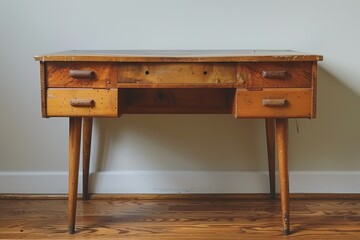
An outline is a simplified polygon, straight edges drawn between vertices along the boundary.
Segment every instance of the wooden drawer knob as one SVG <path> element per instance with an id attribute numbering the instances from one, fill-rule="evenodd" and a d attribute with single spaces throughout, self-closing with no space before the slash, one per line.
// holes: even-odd
<path id="1" fill-rule="evenodd" d="M 286 75 L 286 71 L 264 71 L 263 70 L 262 75 L 264 78 L 273 79 L 285 79 Z"/>
<path id="2" fill-rule="evenodd" d="M 265 106 L 284 106 L 286 103 L 286 99 L 262 99 L 262 105 Z"/>
<path id="3" fill-rule="evenodd" d="M 71 99 L 70 101 L 70 105 L 74 107 L 93 107 L 95 105 L 95 101 L 91 99 Z"/>
<path id="4" fill-rule="evenodd" d="M 95 79 L 96 75 L 95 71 L 91 70 L 70 70 L 69 72 L 69 76 L 75 78 L 82 78 Z"/>

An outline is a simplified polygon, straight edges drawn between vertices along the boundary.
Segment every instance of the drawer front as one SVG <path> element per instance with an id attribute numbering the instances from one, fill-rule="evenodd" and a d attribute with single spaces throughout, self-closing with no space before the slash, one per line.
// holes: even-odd
<path id="1" fill-rule="evenodd" d="M 50 62 L 46 64 L 47 87 L 55 87 L 94 88 L 103 88 L 116 87 L 117 68 L 115 63 L 104 63 L 100 62 L 96 63 L 92 62 Z"/>
<path id="2" fill-rule="evenodd" d="M 285 117 L 310 118 L 315 117 L 315 108 L 312 104 L 312 89 L 304 89 L 294 88 L 292 89 L 265 89 L 261 91 L 250 91 L 243 89 L 237 89 L 233 107 L 233 113 L 236 118 L 281 118 Z"/>
<path id="3" fill-rule="evenodd" d="M 312 62 L 266 62 L 264 63 L 260 62 L 255 63 L 238 63 L 238 73 L 240 80 L 240 87 L 245 88 L 251 90 L 258 90 L 264 88 L 311 88 L 312 74 Z"/>
<path id="4" fill-rule="evenodd" d="M 52 88 L 47 90 L 47 117 L 58 116 L 93 116 L 114 117 L 118 116 L 118 89 L 70 89 Z"/>
<path id="5" fill-rule="evenodd" d="M 120 63 L 118 69 L 118 83 L 127 84 L 131 83 L 136 84 L 201 84 L 233 84 L 237 83 L 236 70 L 237 72 L 236 63 Z"/>

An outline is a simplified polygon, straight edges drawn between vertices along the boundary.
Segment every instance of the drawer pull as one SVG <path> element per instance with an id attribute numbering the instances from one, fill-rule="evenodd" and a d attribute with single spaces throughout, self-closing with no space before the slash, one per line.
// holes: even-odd
<path id="1" fill-rule="evenodd" d="M 96 75 L 95 71 L 91 70 L 69 70 L 69 76 L 75 78 L 84 78 L 95 79 Z"/>
<path id="2" fill-rule="evenodd" d="M 262 105 L 265 106 L 284 106 L 286 103 L 286 99 L 262 99 Z"/>
<path id="3" fill-rule="evenodd" d="M 286 75 L 286 71 L 264 71 L 263 70 L 262 75 L 264 78 L 273 79 L 285 79 Z"/>
<path id="4" fill-rule="evenodd" d="M 93 107 L 95 105 L 95 101 L 91 99 L 71 99 L 70 101 L 70 105 L 74 107 Z"/>

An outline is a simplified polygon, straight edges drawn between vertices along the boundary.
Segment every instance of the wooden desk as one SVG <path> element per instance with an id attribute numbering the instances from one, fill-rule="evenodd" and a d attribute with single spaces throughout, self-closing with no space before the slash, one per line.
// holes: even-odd
<path id="1" fill-rule="evenodd" d="M 34 58 L 40 62 L 41 78 L 41 104 L 43 117 L 69 117 L 69 233 L 75 233 L 76 201 L 78 180 L 81 128 L 83 131 L 83 198 L 88 199 L 89 160 L 90 156 L 92 124 L 93 117 L 119 117 L 123 114 L 142 113 L 207 113 L 232 114 L 236 118 L 265 118 L 266 128 L 270 187 L 271 198 L 275 198 L 275 142 L 277 147 L 280 182 L 280 191 L 284 234 L 290 234 L 289 197 L 288 165 L 287 152 L 288 118 L 314 118 L 316 114 L 317 61 L 322 61 L 322 56 L 289 51 L 225 50 L 213 51 L 70 51 L 38 56 Z"/>

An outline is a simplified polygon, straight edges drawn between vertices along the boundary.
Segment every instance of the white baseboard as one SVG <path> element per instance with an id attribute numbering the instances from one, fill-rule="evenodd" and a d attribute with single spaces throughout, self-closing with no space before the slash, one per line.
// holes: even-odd
<path id="1" fill-rule="evenodd" d="M 264 193 L 268 192 L 268 177 L 267 172 L 255 171 L 148 171 L 119 171 L 117 172 L 99 172 L 91 174 L 90 183 L 90 192 L 95 193 L 162 193 L 166 194 L 179 193 Z M 356 171 L 336 172 L 302 172 L 290 172 L 290 192 L 295 193 L 360 193 L 360 172 Z M 67 193 L 67 172 L 0 172 L 0 193 L 5 194 L 60 194 Z M 79 192 L 81 192 L 81 176 L 80 174 L 79 185 Z"/>

